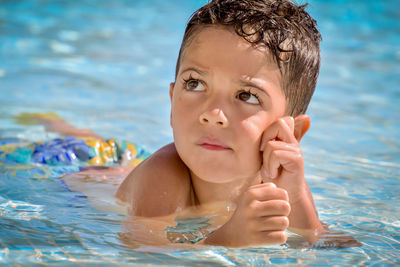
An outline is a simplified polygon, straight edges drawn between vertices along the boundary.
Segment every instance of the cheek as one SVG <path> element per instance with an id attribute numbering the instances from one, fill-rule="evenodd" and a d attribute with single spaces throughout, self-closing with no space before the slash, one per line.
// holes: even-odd
<path id="1" fill-rule="evenodd" d="M 184 113 L 185 108 L 184 103 L 181 98 L 182 97 L 176 96 L 174 94 L 174 97 L 171 104 L 171 125 L 174 130 L 178 130 L 175 128 L 182 126 L 184 117 L 184 116 L 181 115 Z"/>
<path id="2" fill-rule="evenodd" d="M 181 138 L 185 137 L 186 133 L 191 132 L 197 120 L 196 113 L 194 109 L 192 104 L 181 97 L 177 97 L 172 103 L 171 114 L 171 125 L 173 129 L 175 139 L 176 138 Z M 180 141 L 179 139 L 174 141 Z"/>
<path id="3" fill-rule="evenodd" d="M 248 141 L 252 143 L 253 144 L 260 144 L 261 138 L 264 131 L 268 125 L 265 119 L 263 119 L 263 116 L 254 116 L 246 119 L 242 121 L 241 126 L 243 131 L 246 135 L 248 137 Z"/>
<path id="4" fill-rule="evenodd" d="M 251 119 L 247 119 L 241 122 L 241 126 L 242 130 L 241 131 L 241 152 L 242 150 L 241 156 L 243 157 L 242 161 L 246 164 L 247 167 L 250 172 L 254 173 L 260 169 L 262 161 L 260 149 L 261 138 L 265 128 L 263 123 L 259 119 L 253 118 Z"/>
<path id="5" fill-rule="evenodd" d="M 260 148 L 262 137 L 265 130 L 271 123 L 272 119 L 267 116 L 269 115 L 264 112 L 260 112 L 256 114 L 247 118 L 241 122 L 241 130 L 243 138 L 242 139 L 243 144 L 242 145 L 253 158 L 254 160 L 261 159 Z"/>

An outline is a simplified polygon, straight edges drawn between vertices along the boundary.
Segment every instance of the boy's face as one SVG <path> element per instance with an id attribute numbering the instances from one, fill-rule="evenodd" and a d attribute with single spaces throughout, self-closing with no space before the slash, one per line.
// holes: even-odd
<path id="1" fill-rule="evenodd" d="M 263 48 L 255 48 L 233 31 L 221 26 L 212 26 L 201 29 L 186 48 L 182 57 L 179 71 L 175 83 L 171 84 L 170 92 L 171 98 L 171 120 L 176 148 L 181 158 L 195 176 L 205 181 L 217 183 L 231 182 L 241 179 L 254 178 L 261 166 L 260 142 L 264 130 L 277 119 L 285 115 L 286 101 L 280 85 L 281 77 L 277 66 Z"/>

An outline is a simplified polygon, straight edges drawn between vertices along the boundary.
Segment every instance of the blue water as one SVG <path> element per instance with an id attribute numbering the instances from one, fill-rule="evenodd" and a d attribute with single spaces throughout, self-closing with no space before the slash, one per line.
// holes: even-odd
<path id="1" fill-rule="evenodd" d="M 18 169 L 0 166 L 0 265 L 90 264 L 113 265 L 143 264 L 164 265 L 228 265 L 243 264 L 261 266 L 269 263 L 278 265 L 351 266 L 395 266 L 400 264 L 400 26 L 400 12 L 397 0 L 373 1 L 312 0 L 308 10 L 317 20 L 324 39 L 321 45 L 322 65 L 318 86 L 309 110 L 312 121 L 312 128 L 302 142 L 304 152 L 307 178 L 315 199 L 320 218 L 333 230 L 342 231 L 356 238 L 363 246 L 354 248 L 338 249 L 271 247 L 236 249 L 206 247 L 174 251 L 143 252 L 126 248 L 120 238 L 122 216 L 112 212 L 99 211 L 91 207 L 84 193 L 69 190 L 59 179 L 50 179 L 44 170 L 39 176 L 23 166 Z M 173 139 L 169 124 L 169 84 L 173 79 L 175 63 L 185 24 L 190 14 L 205 2 L 197 0 L 112 1 L 10 0 L 0 2 L 0 138 L 17 137 L 33 141 L 53 138 L 54 134 L 48 133 L 40 126 L 20 126 L 12 118 L 22 112 L 55 112 L 78 127 L 89 128 L 103 136 L 136 141 L 152 152 Z"/>

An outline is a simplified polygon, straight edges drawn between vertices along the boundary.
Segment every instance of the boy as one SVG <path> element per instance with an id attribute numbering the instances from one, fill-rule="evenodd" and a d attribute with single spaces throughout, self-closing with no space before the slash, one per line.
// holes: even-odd
<path id="1" fill-rule="evenodd" d="M 215 0 L 196 11 L 187 24 L 176 67 L 175 82 L 170 84 L 171 111 L 171 125 L 173 130 L 174 142 L 160 149 L 134 168 L 119 187 L 115 197 L 129 205 L 131 215 L 138 217 L 163 217 L 193 207 L 198 216 L 217 214 L 237 206 L 214 232 L 209 233 L 204 229 L 200 229 L 201 235 L 188 242 L 235 247 L 286 243 L 286 228 L 303 236 L 311 243 L 316 242 L 323 231 L 315 209 L 312 197 L 304 177 L 304 164 L 299 142 L 310 127 L 310 118 L 304 114 L 315 88 L 320 63 L 319 48 L 320 35 L 316 28 L 316 23 L 304 10 L 305 6 L 298 6 L 286 0 Z M 90 131 L 78 129 L 57 118 L 46 117 L 41 119 L 48 130 L 76 136 L 102 139 Z M 72 142 L 75 149 L 77 141 L 62 140 L 62 148 L 68 152 Z M 176 242 L 174 228 L 166 227 L 168 240 Z M 107 173 L 104 169 L 95 170 L 89 168 L 81 173 Z M 127 170 L 116 167 L 114 171 L 116 175 L 124 174 Z M 223 207 L 217 210 L 209 208 L 216 203 Z M 108 143 L 104 146 L 114 148 L 113 144 Z"/>
<path id="2" fill-rule="evenodd" d="M 286 243 L 286 228 L 305 236 L 311 242 L 315 242 L 323 229 L 319 221 L 310 192 L 304 177 L 303 159 L 299 142 L 310 126 L 310 118 L 304 114 L 315 88 L 320 63 L 319 48 L 320 35 L 316 28 L 315 22 L 304 10 L 304 6 L 298 6 L 286 0 L 217 0 L 209 3 L 193 14 L 186 28 L 177 63 L 175 82 L 170 84 L 171 112 L 171 123 L 175 142 L 160 149 L 134 169 L 120 186 L 116 194 L 120 200 L 130 205 L 132 215 L 147 217 L 164 216 L 189 207 L 221 202 L 236 204 L 236 210 L 227 222 L 203 239 L 204 244 L 238 247 L 243 246 Z"/>

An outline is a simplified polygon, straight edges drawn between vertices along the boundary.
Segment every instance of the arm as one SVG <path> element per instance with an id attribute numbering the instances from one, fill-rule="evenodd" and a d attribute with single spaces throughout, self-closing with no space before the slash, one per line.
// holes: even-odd
<path id="1" fill-rule="evenodd" d="M 150 239 L 158 244 L 163 243 L 167 244 L 162 227 L 162 221 L 178 210 L 182 210 L 192 204 L 191 186 L 188 169 L 178 156 L 173 143 L 162 148 L 136 167 L 121 185 L 116 194 L 117 198 L 131 206 L 131 215 L 135 215 L 125 225 L 132 225 L 131 232 L 141 227 L 152 228 L 153 238 L 146 237 L 144 241 L 148 243 Z M 222 226 L 202 241 L 203 244 L 236 247 L 260 244 L 269 244 L 284 243 L 287 235 L 284 231 L 288 225 L 287 215 L 289 214 L 290 208 L 285 190 L 277 188 L 273 183 L 251 186 L 240 200 L 234 215 Z M 140 215 L 139 221 L 144 221 L 144 226 L 136 223 Z M 137 240 L 137 236 L 133 236 L 129 240 Z M 154 223 L 153 219 L 157 219 L 159 223 Z M 142 217 L 153 217 L 146 219 Z M 242 229 L 238 234 L 238 229 Z"/>
<path id="2" fill-rule="evenodd" d="M 265 181 L 273 182 L 279 187 L 284 189 L 288 192 L 291 209 L 289 217 L 289 230 L 301 235 L 308 240 L 311 245 L 322 247 L 347 247 L 360 246 L 361 244 L 351 236 L 338 232 L 332 232 L 324 225 L 319 221 L 313 198 L 304 176 L 304 165 L 302 153 L 299 144 L 302 137 L 310 126 L 310 118 L 306 115 L 300 115 L 294 119 L 289 117 L 282 118 L 268 128 L 264 134 L 262 146 L 263 156 L 263 164 L 261 173 Z"/>
<path id="3" fill-rule="evenodd" d="M 304 172 L 303 159 L 298 142 L 309 127 L 309 116 L 304 116 L 297 118 L 297 125 L 295 130 L 293 117 L 280 119 L 271 125 L 264 133 L 260 149 L 262 151 L 263 165 L 260 170 L 264 183 L 249 187 L 238 202 L 237 208 L 229 221 L 214 232 L 203 242 L 206 244 L 232 246 L 232 247 L 256 245 L 279 244 L 286 242 L 286 235 L 285 231 L 287 227 L 294 232 L 302 235 L 312 243 L 316 242 L 323 229 L 317 215 L 313 200 L 307 184 L 304 178 Z"/>
<path id="4" fill-rule="evenodd" d="M 264 181 L 274 183 L 279 187 L 284 189 L 288 192 L 291 208 L 291 212 L 289 216 L 289 228 L 290 230 L 303 236 L 311 243 L 315 243 L 323 231 L 323 228 L 319 220 L 311 193 L 304 177 L 304 165 L 303 158 L 299 143 L 302 137 L 309 127 L 309 117 L 305 115 L 301 115 L 295 120 L 290 117 L 281 118 L 269 127 L 264 133 L 261 149 L 263 153 L 263 164 L 261 172 Z"/>

